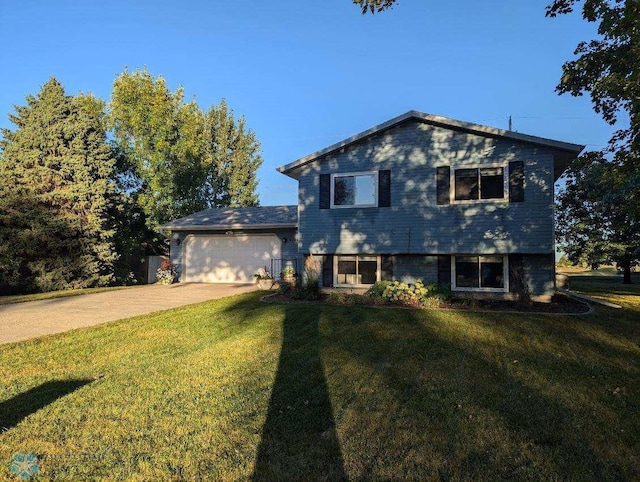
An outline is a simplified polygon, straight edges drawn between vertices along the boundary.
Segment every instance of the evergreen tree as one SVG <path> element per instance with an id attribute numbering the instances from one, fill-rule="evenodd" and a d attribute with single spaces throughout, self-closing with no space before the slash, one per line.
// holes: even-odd
<path id="1" fill-rule="evenodd" d="M 16 130 L 3 129 L 0 146 L 0 283 L 6 291 L 45 291 L 106 285 L 113 281 L 113 264 L 117 257 L 113 245 L 114 232 L 108 212 L 117 199 L 113 175 L 115 163 L 100 120 L 90 106 L 96 104 L 85 96 L 67 96 L 62 85 L 52 77 L 36 96 L 26 96 L 27 105 L 15 107 L 15 114 L 9 116 Z"/>

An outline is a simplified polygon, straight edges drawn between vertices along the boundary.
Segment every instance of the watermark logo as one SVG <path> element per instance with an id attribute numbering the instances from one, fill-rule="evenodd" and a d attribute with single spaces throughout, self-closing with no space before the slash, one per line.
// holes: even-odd
<path id="1" fill-rule="evenodd" d="M 36 455 L 29 453 L 24 454 L 22 453 L 18 453 L 13 456 L 11 465 L 10 466 L 10 472 L 21 480 L 28 480 L 32 477 L 38 475 L 40 469 Z"/>

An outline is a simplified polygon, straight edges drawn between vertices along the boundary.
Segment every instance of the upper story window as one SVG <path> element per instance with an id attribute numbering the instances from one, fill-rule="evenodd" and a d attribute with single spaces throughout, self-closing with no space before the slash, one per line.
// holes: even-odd
<path id="1" fill-rule="evenodd" d="M 436 166 L 436 196 L 438 205 L 448 205 L 454 203 L 467 203 L 475 201 L 512 202 L 523 202 L 525 197 L 524 161 L 512 161 L 505 165 L 491 165 L 468 168 L 457 168 L 449 166 Z"/>
<path id="2" fill-rule="evenodd" d="M 366 172 L 364 173 L 332 174 L 332 192 L 331 199 L 332 207 L 373 207 L 377 206 L 378 185 L 378 177 L 377 172 Z"/>
<path id="3" fill-rule="evenodd" d="M 454 200 L 461 201 L 483 199 L 504 199 L 505 195 L 504 171 L 504 167 L 489 167 L 485 168 L 473 168 L 457 169 L 454 171 L 455 181 L 455 191 Z"/>

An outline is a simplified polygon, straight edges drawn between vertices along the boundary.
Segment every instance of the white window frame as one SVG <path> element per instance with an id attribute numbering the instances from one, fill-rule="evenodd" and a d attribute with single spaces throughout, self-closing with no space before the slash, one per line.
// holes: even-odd
<path id="1" fill-rule="evenodd" d="M 378 171 L 365 171 L 363 172 L 335 173 L 331 174 L 330 205 L 331 209 L 352 208 L 359 208 L 378 207 L 378 193 L 379 187 Z M 335 183 L 335 179 L 341 177 L 371 176 L 372 174 L 374 177 L 374 190 L 375 202 L 372 204 L 368 204 L 338 205 L 334 205 Z"/>
<path id="2" fill-rule="evenodd" d="M 509 276 L 508 255 L 498 254 L 460 254 L 451 256 L 451 287 L 452 291 L 467 292 L 489 292 L 504 293 L 509 292 Z M 482 257 L 501 257 L 503 261 L 503 271 L 504 287 L 500 288 L 480 287 L 481 281 L 480 277 L 481 275 L 481 270 L 479 270 L 479 276 L 478 283 L 479 287 L 456 287 L 456 256 L 464 257 L 469 256 L 479 256 L 479 264 Z"/>
<path id="3" fill-rule="evenodd" d="M 466 204 L 489 203 L 509 203 L 509 179 L 508 164 L 503 162 L 499 162 L 497 163 L 493 163 L 469 165 L 451 165 L 450 168 L 449 192 L 450 196 L 450 204 Z M 477 169 L 479 178 L 478 181 L 481 182 L 481 176 L 479 176 L 480 169 L 484 169 L 487 168 L 503 168 L 503 198 L 483 199 L 481 197 L 481 185 L 479 185 L 479 195 L 478 199 L 466 200 L 455 200 L 455 191 L 456 187 L 455 182 L 455 171 L 463 169 Z"/>
<path id="4" fill-rule="evenodd" d="M 372 254 L 333 254 L 333 283 L 334 287 L 363 288 L 367 288 L 373 285 L 369 284 L 341 284 L 337 282 L 338 278 L 338 257 L 356 257 L 356 272 L 358 265 L 359 257 L 375 257 L 377 262 L 376 273 L 376 281 L 381 281 L 381 256 Z"/>

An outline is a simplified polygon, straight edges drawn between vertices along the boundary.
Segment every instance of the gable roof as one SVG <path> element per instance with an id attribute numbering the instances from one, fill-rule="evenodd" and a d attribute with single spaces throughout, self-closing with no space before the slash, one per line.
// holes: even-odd
<path id="1" fill-rule="evenodd" d="M 369 137 L 394 127 L 410 120 L 416 120 L 427 124 L 489 137 L 509 139 L 539 145 L 557 150 L 559 154 L 555 171 L 556 179 L 561 175 L 570 160 L 576 157 L 583 150 L 585 146 L 525 134 L 452 119 L 446 117 L 428 114 L 413 110 L 380 124 L 358 134 L 285 165 L 278 167 L 278 171 L 291 177 L 296 178 L 294 171 L 299 168 L 316 160 L 321 157 L 342 149 Z"/>
<path id="2" fill-rule="evenodd" d="M 210 208 L 170 222 L 159 226 L 159 230 L 170 230 L 174 231 L 195 230 L 240 229 L 263 229 L 286 228 L 297 228 L 298 213 L 296 204 L 289 206 L 270 206 L 227 208 Z"/>

